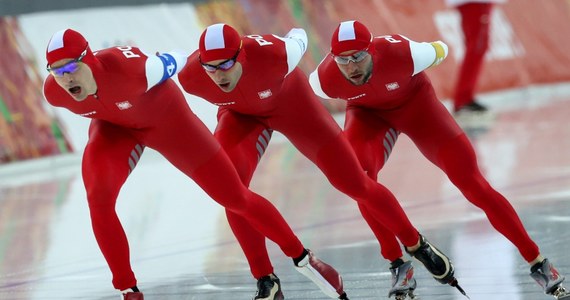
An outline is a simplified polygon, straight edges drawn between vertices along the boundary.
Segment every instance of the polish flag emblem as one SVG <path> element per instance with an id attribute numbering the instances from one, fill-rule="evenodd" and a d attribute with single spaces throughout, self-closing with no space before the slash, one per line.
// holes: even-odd
<path id="1" fill-rule="evenodd" d="M 266 90 L 263 91 L 259 92 L 258 91 L 258 95 L 260 99 L 265 99 L 273 95 L 272 94 L 272 93 L 270 89 Z"/>
<path id="2" fill-rule="evenodd" d="M 398 89 L 399 87 L 399 86 L 398 82 L 391 82 L 393 83 L 389 83 L 385 85 L 388 91 L 392 91 Z"/>
<path id="3" fill-rule="evenodd" d="M 132 106 L 132 104 L 128 101 L 124 101 L 122 102 L 116 102 L 117 107 L 121 110 L 125 110 L 131 108 Z"/>

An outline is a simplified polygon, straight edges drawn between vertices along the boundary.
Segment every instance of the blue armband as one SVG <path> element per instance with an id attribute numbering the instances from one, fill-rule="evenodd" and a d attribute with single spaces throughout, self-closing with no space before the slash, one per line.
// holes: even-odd
<path id="1" fill-rule="evenodd" d="M 176 74 L 177 68 L 177 64 L 175 58 L 171 55 L 167 53 L 161 53 L 161 54 L 157 56 L 160 58 L 163 64 L 163 75 L 160 81 L 161 82 L 165 81 L 166 80 Z"/>

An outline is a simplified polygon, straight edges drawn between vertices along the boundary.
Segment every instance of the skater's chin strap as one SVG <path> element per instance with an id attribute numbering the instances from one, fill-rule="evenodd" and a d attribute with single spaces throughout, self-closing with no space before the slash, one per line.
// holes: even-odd
<path id="1" fill-rule="evenodd" d="M 463 295 L 469 299 L 470 299 L 470 298 L 463 289 L 459 286 L 458 281 L 454 278 L 450 283 L 449 281 L 449 285 L 453 287 L 456 287 Z"/>

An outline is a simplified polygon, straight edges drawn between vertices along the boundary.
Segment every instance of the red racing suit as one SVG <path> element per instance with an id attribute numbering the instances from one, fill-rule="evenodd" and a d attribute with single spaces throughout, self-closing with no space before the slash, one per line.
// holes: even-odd
<path id="1" fill-rule="evenodd" d="M 277 130 L 287 137 L 298 150 L 320 168 L 333 186 L 357 201 L 359 206 L 365 206 L 372 219 L 384 225 L 408 247 L 418 243 L 419 235 L 390 191 L 367 176 L 363 171 L 354 152 L 341 129 L 311 90 L 306 76 L 297 66 L 306 48 L 307 43 L 306 36 L 279 37 L 274 35 L 250 35 L 242 38 L 243 46 L 238 61 L 242 64 L 243 72 L 234 90 L 228 93 L 221 90 L 205 72 L 200 64 L 197 51 L 190 56 L 188 64 L 179 75 L 179 80 L 186 92 L 200 97 L 218 106 L 218 124 L 215 131 L 215 135 L 236 166 L 244 183 L 249 184 L 259 158 L 269 141 L 269 132 Z M 270 274 L 273 270 L 266 250 L 264 237 L 252 230 L 247 221 L 228 210 L 228 220 L 248 260 L 253 276 L 257 278 Z"/>
<path id="2" fill-rule="evenodd" d="M 180 89 L 170 77 L 176 74 L 186 63 L 188 57 L 170 53 L 146 56 L 141 50 L 131 47 L 117 47 L 102 50 L 97 53 L 95 63 L 89 65 L 97 84 L 98 92 L 82 101 L 76 101 L 63 89 L 59 86 L 51 75 L 45 80 L 44 93 L 47 101 L 54 106 L 64 107 L 76 114 L 92 119 L 89 130 L 89 139 L 84 152 L 82 163 L 82 173 L 87 195 L 93 230 L 99 246 L 113 274 L 113 284 L 115 288 L 122 290 L 135 286 L 136 282 L 130 263 L 128 241 L 115 210 L 118 193 L 142 154 L 144 147 L 149 147 L 158 151 L 171 163 L 201 186 L 207 194 L 228 210 L 248 220 L 254 228 L 278 244 L 288 257 L 299 257 L 303 252 L 303 246 L 280 214 L 270 202 L 249 190 L 241 181 L 231 161 L 208 129 L 190 109 Z M 270 223 L 266 222 L 267 217 L 271 219 Z"/>
<path id="3" fill-rule="evenodd" d="M 315 93 L 325 99 L 342 99 L 347 101 L 347 109 L 345 119 L 345 131 L 360 160 L 362 166 L 371 178 L 377 179 L 377 175 L 387 159 L 399 133 L 407 134 L 424 156 L 446 173 L 448 177 L 469 201 L 484 211 L 494 228 L 504 235 L 517 247 L 524 258 L 530 262 L 539 255 L 538 247 L 530 238 L 517 214 L 509 202 L 488 183 L 479 170 L 474 149 L 465 134 L 441 102 L 437 98 L 429 79 L 423 70 L 431 66 L 436 57 L 435 48 L 429 43 L 417 43 L 399 35 L 374 37 L 370 50 L 373 61 L 372 75 L 367 83 L 357 87 L 344 78 L 332 56 L 327 56 L 310 76 L 310 83 Z M 367 212 L 362 212 L 370 226 L 383 235 L 378 237 L 382 244 L 382 255 L 389 260 L 396 259 L 401 251 L 396 239 L 382 224 L 374 221 Z"/>

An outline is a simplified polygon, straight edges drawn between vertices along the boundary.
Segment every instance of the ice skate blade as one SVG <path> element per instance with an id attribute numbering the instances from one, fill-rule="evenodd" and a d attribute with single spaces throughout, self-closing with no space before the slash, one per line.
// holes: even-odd
<path id="1" fill-rule="evenodd" d="M 558 300 L 570 300 L 570 292 L 567 290 L 562 286 L 558 286 L 557 288 L 552 294 L 553 297 Z"/>
<path id="2" fill-rule="evenodd" d="M 398 294 L 395 295 L 395 300 L 419 300 L 420 298 L 411 292 L 410 293 Z"/>
<path id="3" fill-rule="evenodd" d="M 461 294 L 463 294 L 467 299 L 471 299 L 470 298 L 463 289 L 459 285 L 457 279 L 453 278 L 448 284 L 453 287 L 457 288 Z"/>
<path id="4" fill-rule="evenodd" d="M 390 299 L 393 294 L 395 296 L 395 300 L 419 300 L 419 298 L 418 296 L 414 294 L 414 290 L 409 290 L 407 291 L 402 291 L 394 293 L 390 295 L 389 296 Z"/>
<path id="5" fill-rule="evenodd" d="M 338 299 L 343 300 L 349 300 L 349 298 L 348 298 L 346 293 L 344 291 L 343 294 L 338 297 Z"/>
<path id="6" fill-rule="evenodd" d="M 283 294 L 281 292 L 280 294 L 276 294 L 273 299 L 272 297 L 271 299 L 276 300 L 284 300 L 285 298 Z M 252 300 L 256 300 L 255 296 L 253 299 L 252 297 Z M 266 299 L 270 299 L 268 298 L 263 298 Z"/>

